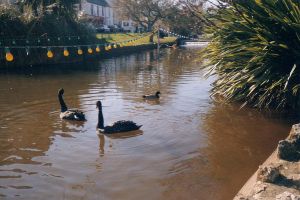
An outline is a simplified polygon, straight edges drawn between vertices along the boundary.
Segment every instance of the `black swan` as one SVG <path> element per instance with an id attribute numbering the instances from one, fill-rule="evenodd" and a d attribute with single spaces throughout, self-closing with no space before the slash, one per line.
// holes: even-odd
<path id="1" fill-rule="evenodd" d="M 124 120 L 115 122 L 112 126 L 105 126 L 104 128 L 104 121 L 102 109 L 102 105 L 101 101 L 97 101 L 96 105 L 99 111 L 98 116 L 98 120 L 97 129 L 99 129 L 99 131 L 105 134 L 110 134 L 124 132 L 134 131 L 140 129 L 141 126 L 142 128 L 142 125 L 138 125 L 135 123 L 131 121 L 126 121 Z"/>
<path id="2" fill-rule="evenodd" d="M 58 92 L 58 97 L 61 108 L 60 118 L 63 119 L 69 120 L 84 121 L 86 120 L 85 117 L 84 113 L 82 111 L 75 109 L 68 109 L 63 99 L 64 90 L 62 87 Z"/>
<path id="3" fill-rule="evenodd" d="M 158 91 L 153 95 L 143 95 L 143 98 L 146 99 L 150 100 L 153 99 L 159 99 L 160 97 L 160 93 L 161 95 L 160 91 Z"/>

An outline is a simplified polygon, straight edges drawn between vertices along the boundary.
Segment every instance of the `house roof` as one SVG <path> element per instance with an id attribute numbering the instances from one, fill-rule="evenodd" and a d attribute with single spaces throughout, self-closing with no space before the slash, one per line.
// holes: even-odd
<path id="1" fill-rule="evenodd" d="M 96 4 L 97 5 L 106 7 L 110 7 L 108 3 L 107 4 L 106 0 L 87 0 L 88 3 Z"/>

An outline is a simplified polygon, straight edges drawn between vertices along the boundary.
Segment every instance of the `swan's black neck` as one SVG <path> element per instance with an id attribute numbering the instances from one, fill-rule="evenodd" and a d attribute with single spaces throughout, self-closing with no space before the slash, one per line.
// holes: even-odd
<path id="1" fill-rule="evenodd" d="M 59 104 L 60 102 L 61 108 L 61 112 L 64 112 L 68 110 L 68 109 L 63 99 L 63 98 L 62 94 L 58 94 Z"/>
<path id="2" fill-rule="evenodd" d="M 97 128 L 102 129 L 104 129 L 104 120 L 103 116 L 102 109 L 101 107 L 97 108 L 99 109 L 98 117 L 98 121 Z"/>

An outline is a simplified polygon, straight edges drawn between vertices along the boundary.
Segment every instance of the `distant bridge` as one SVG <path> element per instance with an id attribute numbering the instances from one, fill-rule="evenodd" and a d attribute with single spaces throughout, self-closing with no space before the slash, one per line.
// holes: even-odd
<path id="1" fill-rule="evenodd" d="M 180 46 L 203 46 L 208 44 L 209 42 L 209 40 L 201 39 L 190 39 L 178 38 L 177 41 L 177 45 Z"/>

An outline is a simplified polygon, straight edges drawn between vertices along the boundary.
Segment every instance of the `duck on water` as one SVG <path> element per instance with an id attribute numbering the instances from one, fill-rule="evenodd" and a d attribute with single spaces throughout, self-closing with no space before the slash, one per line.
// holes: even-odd
<path id="1" fill-rule="evenodd" d="M 147 100 L 153 100 L 161 98 L 160 97 L 160 93 L 161 95 L 160 91 L 158 91 L 153 95 L 143 95 L 143 98 Z"/>
<path id="2" fill-rule="evenodd" d="M 68 108 L 65 103 L 63 99 L 64 90 L 62 87 L 58 92 L 58 97 L 61 108 L 60 118 L 63 119 L 70 120 L 81 121 L 85 121 L 86 119 L 84 113 L 82 111 L 75 109 L 68 109 Z"/>
<path id="3" fill-rule="evenodd" d="M 109 126 L 104 126 L 104 119 L 102 109 L 102 105 L 101 101 L 97 101 L 96 105 L 98 109 L 98 120 L 97 129 L 102 133 L 107 134 L 111 134 L 116 133 L 133 131 L 138 130 L 142 127 L 142 125 L 138 125 L 132 121 L 127 121 L 123 120 L 115 122 L 113 125 Z"/>

